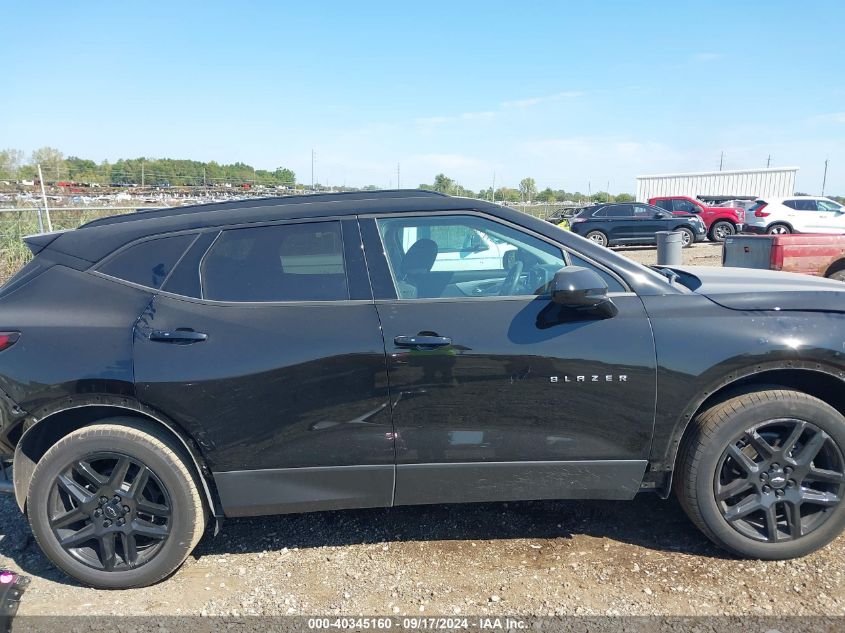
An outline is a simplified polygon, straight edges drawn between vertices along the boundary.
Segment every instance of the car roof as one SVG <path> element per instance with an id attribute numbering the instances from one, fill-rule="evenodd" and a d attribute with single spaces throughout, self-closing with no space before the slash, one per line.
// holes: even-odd
<path id="1" fill-rule="evenodd" d="M 455 197 L 428 190 L 390 190 L 382 191 L 351 192 L 259 198 L 149 210 L 141 210 L 129 214 L 98 219 L 88 223 L 75 230 L 60 233 L 49 244 L 50 249 L 94 263 L 123 245 L 141 238 L 160 234 L 232 225 L 267 222 L 290 219 L 351 216 L 370 213 L 392 213 L 461 210 L 469 209 L 490 211 L 495 215 L 504 216 L 508 210 L 499 205 L 481 200 Z"/>
<path id="2" fill-rule="evenodd" d="M 760 197 L 756 200 L 764 200 L 770 202 L 777 202 L 789 200 L 811 199 L 814 200 L 828 200 L 832 202 L 836 202 L 825 196 L 807 195 L 793 195 L 791 196 L 767 197 Z"/>

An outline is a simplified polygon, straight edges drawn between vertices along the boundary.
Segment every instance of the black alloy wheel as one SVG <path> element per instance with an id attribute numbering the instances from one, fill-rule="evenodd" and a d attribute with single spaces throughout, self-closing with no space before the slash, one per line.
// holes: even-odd
<path id="1" fill-rule="evenodd" d="M 152 560 L 161 550 L 169 536 L 172 505 L 170 494 L 162 482 L 148 466 L 125 454 L 109 452 L 98 452 L 75 461 L 56 477 L 48 501 L 48 520 L 53 533 L 60 546 L 70 555 L 82 563 L 95 569 L 109 571 L 138 568 Z"/>
<path id="2" fill-rule="evenodd" d="M 841 450 L 827 433 L 811 423 L 799 419 L 783 418 L 768 421 L 746 430 L 723 453 L 716 471 L 714 493 L 725 521 L 742 534 L 756 540 L 770 543 L 793 540 L 809 535 L 823 525 L 840 503 L 845 492 L 845 460 Z"/>

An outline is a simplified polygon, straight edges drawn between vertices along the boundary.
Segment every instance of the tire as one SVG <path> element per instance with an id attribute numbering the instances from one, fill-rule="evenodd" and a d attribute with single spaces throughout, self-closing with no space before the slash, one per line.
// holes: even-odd
<path id="1" fill-rule="evenodd" d="M 712 242 L 724 242 L 726 238 L 736 234 L 736 229 L 735 225 L 728 221 L 722 220 L 716 222 L 711 226 L 708 237 Z"/>
<path id="2" fill-rule="evenodd" d="M 766 234 L 772 235 L 785 234 L 790 234 L 794 232 L 788 225 L 784 224 L 774 224 L 766 228 Z"/>
<path id="3" fill-rule="evenodd" d="M 833 273 L 828 276 L 829 279 L 845 282 L 845 270 L 841 270 Z"/>
<path id="4" fill-rule="evenodd" d="M 682 240 L 683 244 L 683 248 L 691 248 L 695 243 L 695 233 L 690 229 L 685 227 L 681 227 L 676 230 L 684 234 Z"/>
<path id="5" fill-rule="evenodd" d="M 717 545 L 740 556 L 766 560 L 778 560 L 803 556 L 829 543 L 845 528 L 845 504 L 841 501 L 845 490 L 845 418 L 835 409 L 818 399 L 798 391 L 771 389 L 737 396 L 714 406 L 698 416 L 682 442 L 676 471 L 675 492 L 692 522 Z M 817 469 L 823 469 L 828 482 L 819 482 L 820 475 Z M 767 507 L 774 507 L 775 519 L 770 521 Z M 762 456 L 774 446 L 770 459 Z M 822 443 L 814 450 L 814 437 Z M 725 475 L 739 473 L 732 479 Z"/>
<path id="6" fill-rule="evenodd" d="M 27 497 L 27 514 L 36 540 L 49 559 L 70 576 L 89 586 L 102 589 L 144 587 L 164 579 L 179 567 L 200 540 L 208 518 L 208 512 L 197 481 L 180 449 L 154 424 L 131 418 L 114 418 L 73 431 L 51 447 L 36 465 Z M 66 540 L 65 548 L 60 543 L 60 538 Z"/>
<path id="7" fill-rule="evenodd" d="M 603 232 L 598 230 L 594 230 L 587 233 L 585 237 L 588 239 L 601 246 L 606 247 L 608 246 L 608 239 L 607 235 Z"/>

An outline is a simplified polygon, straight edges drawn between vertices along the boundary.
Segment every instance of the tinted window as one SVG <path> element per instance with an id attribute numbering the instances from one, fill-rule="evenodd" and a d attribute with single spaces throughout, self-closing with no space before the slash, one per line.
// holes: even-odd
<path id="1" fill-rule="evenodd" d="M 274 301 L 339 300 L 348 299 L 340 222 L 319 222 L 238 229 L 224 231 L 205 256 L 201 269 L 203 298 L 223 301 L 264 302 Z"/>
<path id="2" fill-rule="evenodd" d="M 694 212 L 698 212 L 698 207 L 689 201 L 687 200 L 677 199 L 673 201 L 673 205 L 674 211 Z"/>
<path id="3" fill-rule="evenodd" d="M 786 207 L 794 209 L 798 209 L 798 201 L 796 200 L 787 200 L 783 203 Z"/>
<path id="4" fill-rule="evenodd" d="M 634 212 L 635 218 L 646 218 L 651 219 L 657 214 L 661 212 L 661 210 L 657 208 L 646 205 L 633 205 Z"/>
<path id="5" fill-rule="evenodd" d="M 183 253 L 195 238 L 195 235 L 180 235 L 145 241 L 130 247 L 117 254 L 98 269 L 102 273 L 135 283 L 156 289 L 160 288 Z"/>
<path id="6" fill-rule="evenodd" d="M 655 206 L 667 211 L 672 211 L 672 200 L 659 200 L 654 202 Z"/>
<path id="7" fill-rule="evenodd" d="M 817 211 L 817 204 L 815 200 L 801 199 L 795 200 L 795 204 L 794 208 L 801 211 Z"/>
<path id="8" fill-rule="evenodd" d="M 607 217 L 613 217 L 618 218 L 629 217 L 627 218 L 633 217 L 633 210 L 632 205 L 617 205 L 611 206 L 607 208 Z"/>
<path id="9" fill-rule="evenodd" d="M 163 286 L 164 291 L 185 296 L 201 298 L 200 270 L 200 264 L 204 255 L 219 234 L 219 231 L 208 231 L 200 234 L 181 259 Z"/>

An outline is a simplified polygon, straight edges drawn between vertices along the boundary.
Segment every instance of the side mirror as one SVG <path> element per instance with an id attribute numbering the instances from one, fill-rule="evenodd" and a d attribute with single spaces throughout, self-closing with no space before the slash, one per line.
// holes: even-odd
<path id="1" fill-rule="evenodd" d="M 653 216 L 654 219 L 662 219 L 666 216 L 661 212 L 655 212 Z"/>
<path id="2" fill-rule="evenodd" d="M 576 266 L 568 266 L 557 271 L 554 276 L 550 289 L 553 302 L 565 307 L 578 308 L 587 308 L 594 307 L 609 301 L 607 295 L 608 287 L 604 280 L 594 271 L 590 269 Z"/>

